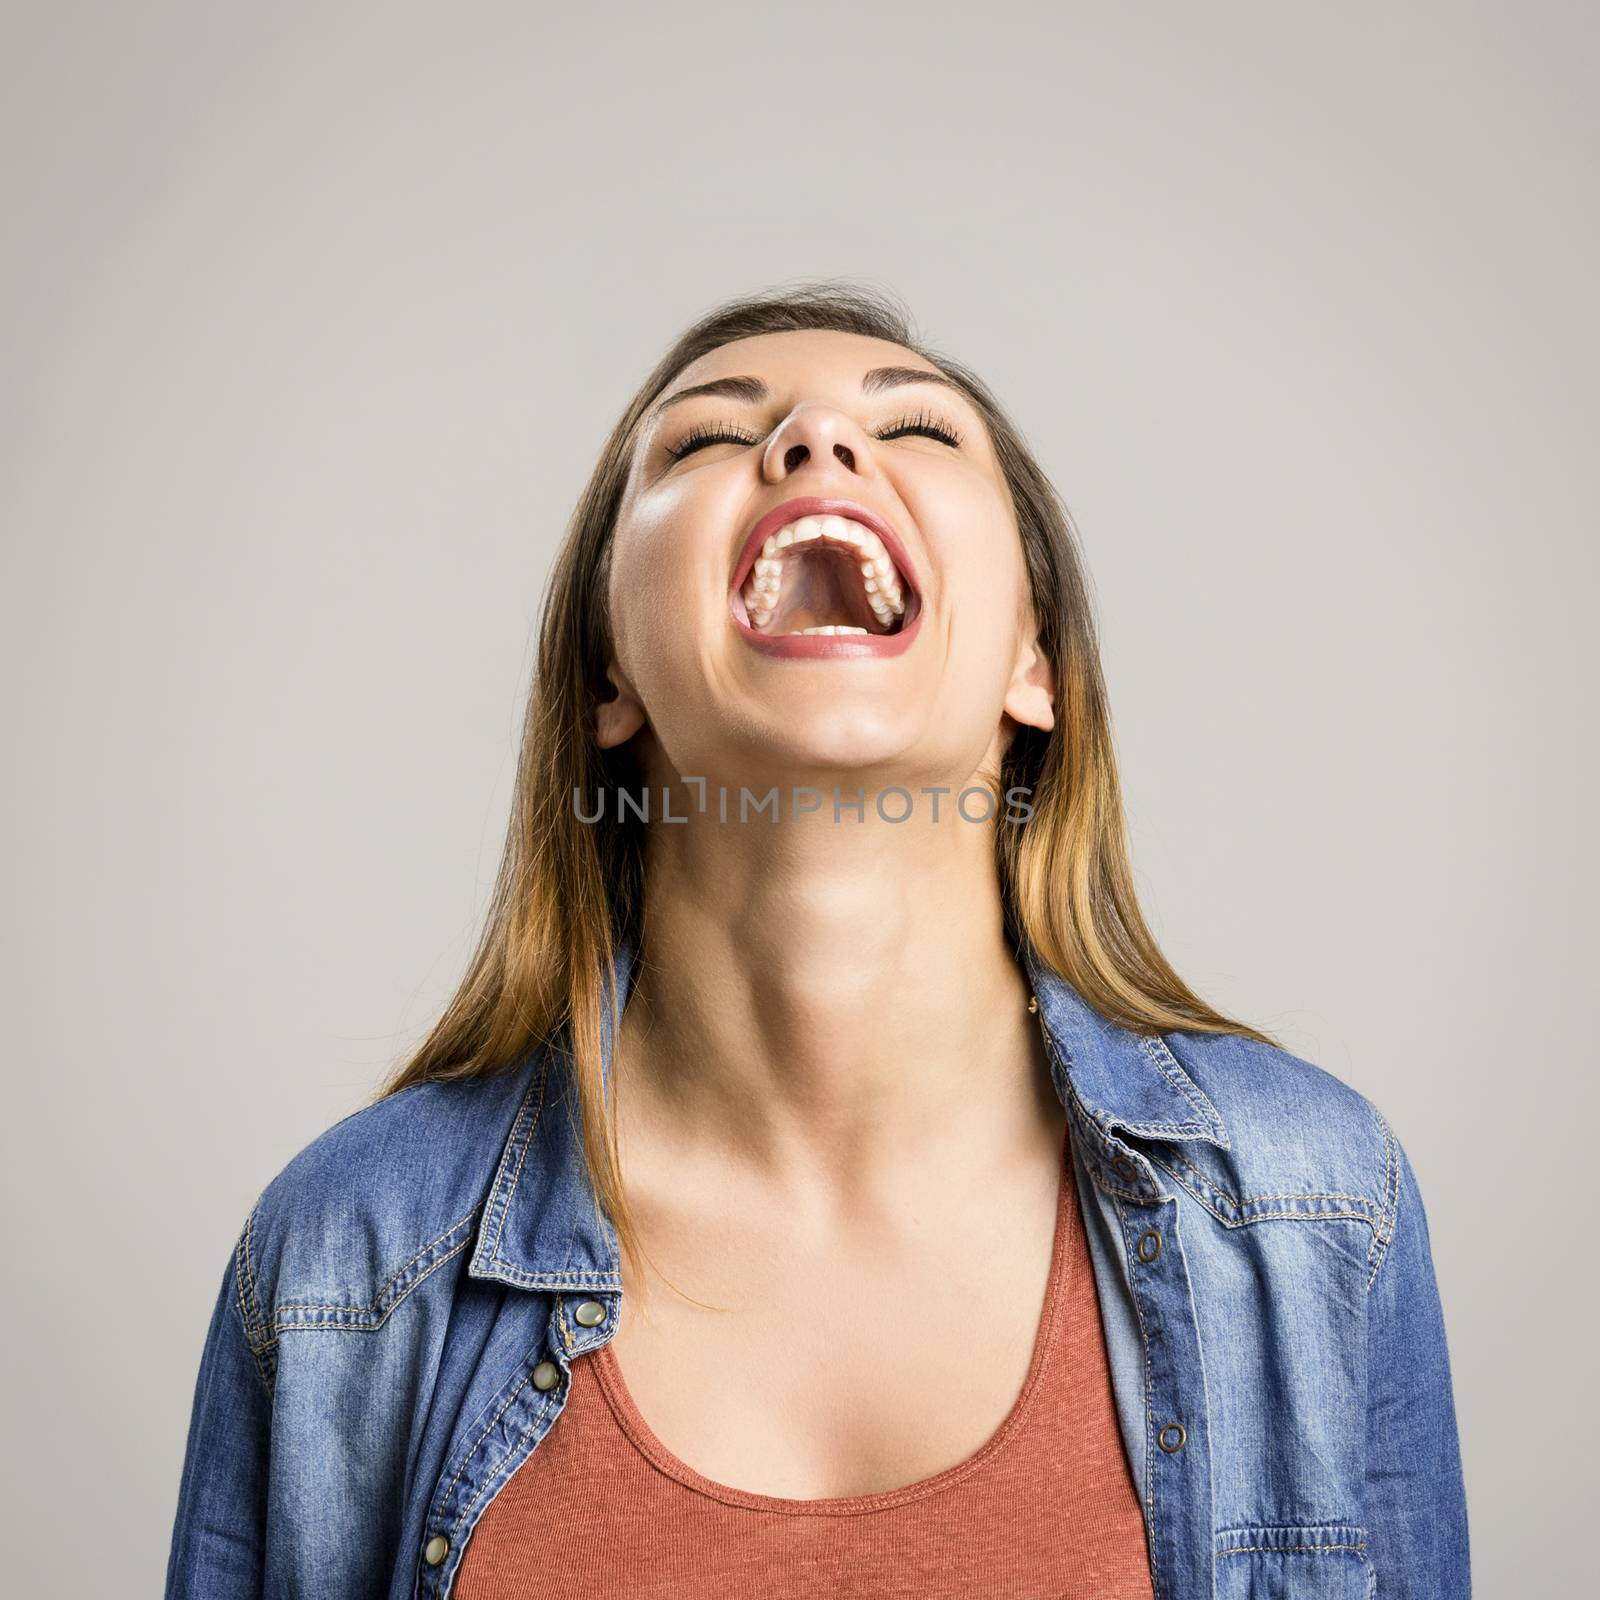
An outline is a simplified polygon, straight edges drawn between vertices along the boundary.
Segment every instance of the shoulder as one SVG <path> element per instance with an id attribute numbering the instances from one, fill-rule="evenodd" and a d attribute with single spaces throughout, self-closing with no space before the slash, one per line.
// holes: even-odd
<path id="1" fill-rule="evenodd" d="M 283 1311 L 327 1314 L 309 1319 L 343 1327 L 377 1326 L 418 1282 L 470 1244 L 505 1141 L 529 1087 L 532 1058 L 495 1077 L 416 1084 L 349 1114 L 311 1140 L 270 1179 L 245 1221 L 236 1250 L 236 1270 L 246 1322 L 279 1322 Z"/>
<path id="2" fill-rule="evenodd" d="M 1399 1192 L 1403 1156 L 1390 1124 L 1373 1101 L 1330 1070 L 1280 1047 L 1235 1034 L 1175 1032 L 1161 1036 L 1179 1068 L 1215 1108 L 1226 1137 L 1225 1146 L 1187 1142 L 1174 1163 L 1175 1175 L 1221 1219 L 1232 1224 L 1281 1219 L 1351 1220 L 1367 1223 L 1379 1248 L 1392 1228 Z"/>

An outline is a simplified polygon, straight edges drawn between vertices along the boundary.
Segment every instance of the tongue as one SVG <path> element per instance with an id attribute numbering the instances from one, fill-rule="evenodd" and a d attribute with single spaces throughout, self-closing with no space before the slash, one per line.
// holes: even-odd
<path id="1" fill-rule="evenodd" d="M 778 601 L 773 617 L 764 632 L 773 635 L 799 632 L 809 627 L 832 625 L 862 626 L 875 635 L 885 631 L 867 600 L 853 550 L 848 553 L 824 546 L 818 549 L 818 542 L 784 559 Z"/>

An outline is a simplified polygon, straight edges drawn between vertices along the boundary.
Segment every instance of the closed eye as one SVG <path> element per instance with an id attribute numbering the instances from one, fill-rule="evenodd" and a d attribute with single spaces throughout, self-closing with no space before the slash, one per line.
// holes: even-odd
<path id="1" fill-rule="evenodd" d="M 883 439 L 891 439 L 905 433 L 919 433 L 936 438 L 954 448 L 960 446 L 961 436 L 956 430 L 926 412 L 921 412 L 914 418 L 909 416 L 874 436 Z"/>

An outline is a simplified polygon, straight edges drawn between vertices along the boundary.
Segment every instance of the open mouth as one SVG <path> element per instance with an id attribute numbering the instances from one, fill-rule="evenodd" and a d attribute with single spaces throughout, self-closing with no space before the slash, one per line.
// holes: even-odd
<path id="1" fill-rule="evenodd" d="M 767 536 L 731 597 L 736 615 L 754 631 L 769 638 L 821 635 L 891 636 L 900 633 L 915 616 L 918 602 L 915 590 L 878 532 L 846 515 L 812 513 L 787 522 Z"/>

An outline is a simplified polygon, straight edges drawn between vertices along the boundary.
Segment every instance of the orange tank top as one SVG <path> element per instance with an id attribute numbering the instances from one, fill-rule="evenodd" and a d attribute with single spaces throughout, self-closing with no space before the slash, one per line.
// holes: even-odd
<path id="1" fill-rule="evenodd" d="M 560 1592 L 611 1594 L 659 1600 L 758 1595 L 764 1600 L 811 1600 L 824 1593 L 926 1599 L 981 1594 L 1027 1596 L 1031 1600 L 1153 1600 L 1145 1524 L 1117 1424 L 1099 1308 L 1067 1139 L 1048 1285 L 1027 1376 L 1012 1410 L 986 1444 L 960 1464 L 901 1488 L 857 1497 L 801 1500 L 742 1491 L 704 1477 L 664 1448 L 634 1404 L 609 1342 L 573 1360 L 569 1398 L 551 1430 L 484 1510 L 470 1538 L 452 1593 L 459 1600 L 530 1600 Z"/>

